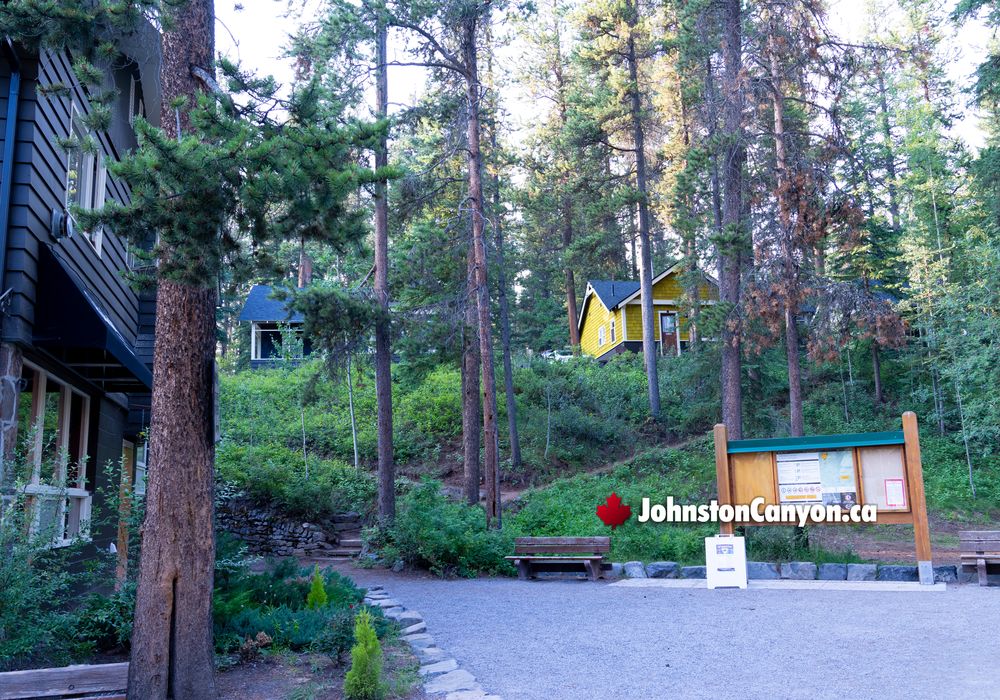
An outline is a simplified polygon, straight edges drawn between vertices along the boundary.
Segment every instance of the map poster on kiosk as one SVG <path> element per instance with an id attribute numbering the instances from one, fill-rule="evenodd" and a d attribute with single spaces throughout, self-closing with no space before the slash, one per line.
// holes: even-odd
<path id="1" fill-rule="evenodd" d="M 834 505 L 849 508 L 858 502 L 855 466 L 851 449 L 810 452 L 780 452 L 775 455 L 776 462 L 779 504 L 791 503 Z"/>

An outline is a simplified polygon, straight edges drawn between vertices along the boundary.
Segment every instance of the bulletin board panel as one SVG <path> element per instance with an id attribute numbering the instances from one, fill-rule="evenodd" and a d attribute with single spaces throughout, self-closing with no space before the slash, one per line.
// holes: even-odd
<path id="1" fill-rule="evenodd" d="M 878 524 L 913 524 L 918 562 L 930 563 L 930 546 L 916 415 L 910 411 L 902 415 L 902 430 L 872 433 L 729 441 L 724 424 L 715 426 L 715 443 L 719 504 L 743 505 L 761 496 L 766 504 L 838 505 L 845 509 L 858 505 L 876 505 Z M 722 523 L 722 533 L 732 533 L 735 525 L 758 526 L 768 523 Z M 921 568 L 921 582 L 925 578 Z"/>

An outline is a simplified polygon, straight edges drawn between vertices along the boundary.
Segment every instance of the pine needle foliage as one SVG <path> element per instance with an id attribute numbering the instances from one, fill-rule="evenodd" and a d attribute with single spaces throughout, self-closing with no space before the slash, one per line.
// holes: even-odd
<path id="1" fill-rule="evenodd" d="M 370 613 L 363 609 L 357 616 L 355 626 L 355 644 L 351 650 L 351 667 L 345 677 L 344 689 L 345 695 L 349 700 L 376 700 L 385 696 L 385 685 L 382 668 L 383 664 L 382 649 L 373 626 Z"/>
<path id="2" fill-rule="evenodd" d="M 328 602 L 328 597 L 325 588 L 323 578 L 319 570 L 318 564 L 316 565 L 312 574 L 310 591 L 307 596 L 306 605 L 307 609 L 319 609 L 325 607 Z"/>

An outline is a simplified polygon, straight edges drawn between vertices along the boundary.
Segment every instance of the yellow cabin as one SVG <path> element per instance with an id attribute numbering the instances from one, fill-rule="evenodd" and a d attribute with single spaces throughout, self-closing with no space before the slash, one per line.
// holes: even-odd
<path id="1" fill-rule="evenodd" d="M 640 283 L 636 281 L 590 280 L 587 285 L 579 320 L 582 353 L 604 360 L 627 350 L 642 352 L 642 329 Z M 688 322 L 681 309 L 683 295 L 682 264 L 676 263 L 653 279 L 653 304 L 658 347 L 661 354 L 676 354 L 685 351 L 689 342 Z M 704 281 L 698 290 L 701 303 L 706 305 L 717 303 L 718 297 L 717 281 L 704 274 Z"/>

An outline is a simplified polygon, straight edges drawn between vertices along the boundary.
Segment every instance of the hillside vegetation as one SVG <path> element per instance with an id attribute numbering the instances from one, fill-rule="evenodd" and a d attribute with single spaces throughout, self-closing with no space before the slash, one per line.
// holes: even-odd
<path id="1" fill-rule="evenodd" d="M 511 551 L 513 537 L 521 535 L 596 535 L 610 532 L 594 515 L 595 507 L 614 491 L 635 508 L 644 496 L 701 504 L 715 492 L 714 458 L 709 434 L 718 397 L 703 365 L 713 356 L 706 352 L 702 358 L 687 356 L 666 360 L 662 380 L 666 417 L 658 424 L 645 419 L 645 380 L 639 356 L 625 355 L 606 365 L 583 359 L 562 363 L 523 359 L 515 371 L 524 465 L 517 473 L 505 464 L 503 490 L 528 489 L 506 511 L 502 533 L 485 532 L 483 510 L 452 501 L 442 494 L 441 483 L 461 474 L 459 371 L 442 365 L 421 373 L 396 371 L 394 411 L 396 457 L 402 469 L 397 485 L 401 498 L 397 524 L 390 532 L 370 533 L 371 543 L 389 564 L 397 560 L 443 572 L 506 571 L 502 557 Z M 276 502 L 291 513 L 311 517 L 354 509 L 370 516 L 374 513 L 375 407 L 372 374 L 364 367 L 352 375 L 359 468 L 355 469 L 347 377 L 328 378 L 318 362 L 289 369 L 245 371 L 222 377 L 223 440 L 218 449 L 218 476 L 260 499 Z M 994 459 L 976 462 L 977 496 L 972 496 L 963 445 L 953 437 L 941 437 L 924 421 L 922 443 L 928 505 L 935 517 L 963 521 L 986 521 L 1000 509 L 1000 473 Z M 874 407 L 859 377 L 854 386 L 826 381 L 806 401 L 807 430 L 810 434 L 898 429 L 901 406 Z M 712 525 L 635 524 L 634 519 L 613 532 L 613 559 L 665 559 L 694 564 L 703 558 L 703 537 L 713 531 Z M 759 365 L 758 397 L 745 418 L 757 437 L 780 435 L 783 416 L 777 380 L 770 392 L 767 357 Z M 768 533 L 751 541 L 751 554 L 792 557 L 795 553 L 787 539 Z M 814 551 L 813 558 L 850 559 L 851 553 Z M 817 375 L 831 368 L 815 367 Z"/>

